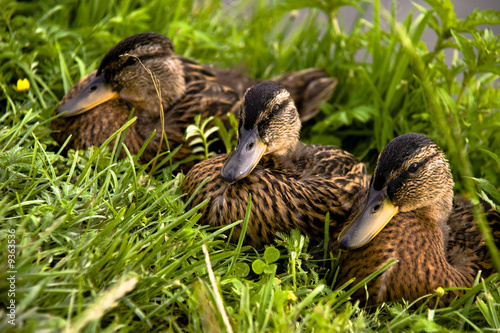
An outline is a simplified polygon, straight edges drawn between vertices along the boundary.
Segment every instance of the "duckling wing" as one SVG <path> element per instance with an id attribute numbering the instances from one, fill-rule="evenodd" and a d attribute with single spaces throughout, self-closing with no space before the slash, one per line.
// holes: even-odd
<path id="1" fill-rule="evenodd" d="M 190 83 L 196 81 L 212 81 L 212 82 L 216 81 L 217 77 L 213 67 L 205 65 L 202 65 L 195 61 L 191 59 L 181 56 L 177 56 L 182 63 L 184 67 L 184 75 L 186 83 Z"/>
<path id="2" fill-rule="evenodd" d="M 215 116 L 221 119 L 228 129 L 231 127 L 227 115 L 229 112 L 235 114 L 239 106 L 239 98 L 236 92 L 230 88 L 220 85 L 216 82 L 202 81 L 193 81 L 187 87 L 185 95 L 170 109 L 165 111 L 164 126 L 163 128 L 171 151 L 180 146 L 180 150 L 172 158 L 173 163 L 184 161 L 179 170 L 186 172 L 197 162 L 192 152 L 192 148 L 185 140 L 185 132 L 188 126 L 195 123 L 194 119 L 196 115 L 201 114 L 201 120 L 210 116 Z M 140 126 L 143 138 L 147 139 L 155 129 L 157 133 L 144 152 L 143 159 L 147 161 L 156 156 L 160 142 L 162 145 L 160 151 L 165 151 L 168 149 L 165 140 L 161 136 L 161 118 L 158 118 L 146 125 Z M 209 147 L 212 151 L 221 152 L 224 148 L 222 141 L 218 141 Z"/>
<path id="3" fill-rule="evenodd" d="M 273 78 L 270 80 L 277 82 L 289 91 L 297 107 L 302 122 L 313 119 L 320 110 L 321 103 L 326 103 L 331 96 L 337 84 L 338 80 L 329 76 L 327 72 L 321 68 L 308 68 L 303 70 L 287 73 Z M 188 58 L 178 56 L 184 66 L 185 78 L 187 83 L 198 80 L 216 81 L 220 84 L 233 88 L 241 98 L 247 89 L 262 81 L 262 80 L 251 78 L 244 74 L 244 70 L 219 68 L 212 65 L 202 65 Z"/>
<path id="4" fill-rule="evenodd" d="M 305 145 L 299 150 L 297 164 L 303 172 L 300 176 L 290 179 L 298 193 L 309 193 L 308 197 L 311 198 L 311 210 L 330 211 L 330 232 L 335 238 L 340 232 L 342 226 L 346 224 L 354 205 L 358 200 L 359 196 L 364 193 L 363 190 L 368 187 L 368 177 L 366 173 L 366 166 L 360 162 L 351 154 L 335 146 L 315 145 Z M 317 198 L 324 198 L 324 202 L 315 200 Z"/>
<path id="5" fill-rule="evenodd" d="M 475 274 L 478 270 L 482 270 L 482 276 L 486 277 L 492 274 L 494 270 L 491 256 L 483 235 L 474 218 L 472 205 L 467 199 L 455 198 L 454 208 L 449 220 L 450 232 L 446 252 L 448 261 L 459 270 L 464 270 L 471 271 L 471 274 Z M 489 203 L 483 202 L 481 204 L 483 212 L 494 240 L 497 247 L 500 247 L 500 214 Z"/>

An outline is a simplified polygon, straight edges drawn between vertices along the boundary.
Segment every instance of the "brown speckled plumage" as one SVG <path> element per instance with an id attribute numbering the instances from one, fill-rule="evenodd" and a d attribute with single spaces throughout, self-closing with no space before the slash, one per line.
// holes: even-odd
<path id="1" fill-rule="evenodd" d="M 134 106 L 139 120 L 130 127 L 125 139 L 125 143 L 132 154 L 137 153 L 144 142 L 149 137 L 148 130 L 153 127 L 159 129 L 159 108 L 158 99 L 153 90 L 153 83 L 149 75 L 138 62 L 127 63 L 133 58 L 124 55 L 131 54 L 138 57 L 158 78 L 163 100 L 166 124 L 165 131 L 169 134 L 170 148 L 175 148 L 179 142 L 184 142 L 185 124 L 192 124 L 194 115 L 200 113 L 205 116 L 216 115 L 222 118 L 229 127 L 229 122 L 225 118 L 226 113 L 238 109 L 239 98 L 246 89 L 257 82 L 235 71 L 218 69 L 210 66 L 203 66 L 190 59 L 175 54 L 172 44 L 167 37 L 154 33 L 143 33 L 128 37 L 113 47 L 104 57 L 98 70 L 81 79 L 64 97 L 58 106 L 57 110 L 87 87 L 97 74 L 103 75 L 114 91 L 121 92 L 117 98 L 101 103 L 85 113 L 55 119 L 51 126 L 54 131 L 53 137 L 61 145 L 71 134 L 72 136 L 66 148 L 84 149 L 94 145 L 99 146 L 126 122 L 131 110 Z M 298 100 L 302 103 L 308 102 L 303 114 L 304 119 L 311 119 L 319 110 L 319 105 L 329 98 L 336 84 L 336 79 L 328 77 L 323 69 L 312 68 L 275 78 L 294 91 Z M 143 163 L 156 155 L 156 146 L 151 143 L 142 158 Z M 190 156 L 190 148 L 184 145 L 173 160 L 178 161 Z M 180 120 L 174 118 L 180 114 L 179 110 L 188 110 L 185 103 L 189 104 L 189 113 Z M 185 164 L 184 169 L 190 169 Z M 234 87 L 235 91 L 227 87 Z M 217 151 L 219 147 L 212 147 Z"/>
<path id="2" fill-rule="evenodd" d="M 364 288 L 360 289 L 353 297 L 369 304 L 405 299 L 411 301 L 425 295 L 434 293 L 438 287 L 470 287 L 480 269 L 483 277 L 493 274 L 492 261 L 482 235 L 473 219 L 471 203 L 458 197 L 453 200 L 453 183 L 446 157 L 430 139 L 421 134 L 409 133 L 394 139 L 384 150 L 379 157 L 370 192 L 387 191 L 387 196 L 394 206 L 399 207 L 399 211 L 379 233 L 361 247 L 344 252 L 341 257 L 338 286 L 355 277 L 358 282 L 392 259 L 400 260 L 368 284 L 368 301 Z M 497 245 L 500 246 L 500 215 L 488 205 L 484 204 L 485 211 Z M 371 204 L 364 199 L 357 203 L 353 209 L 366 208 L 372 216 L 382 210 L 383 203 Z M 462 295 L 463 291 L 447 291 L 440 301 L 440 305 L 447 305 L 457 296 Z M 347 237 L 341 234 L 339 241 L 342 247 L 349 243 L 349 237 L 355 233 L 351 230 Z M 355 220 L 363 220 L 365 215 L 361 213 Z M 359 223 L 356 230 L 366 230 Z M 333 249 L 337 249 L 338 243 L 334 242 Z"/>
<path id="3" fill-rule="evenodd" d="M 335 146 L 306 145 L 298 141 L 300 126 L 296 109 L 289 95 L 283 87 L 271 82 L 264 82 L 250 89 L 245 95 L 240 112 L 238 150 L 251 150 L 258 142 L 254 142 L 249 146 L 242 146 L 242 128 L 248 127 L 259 132 L 257 140 L 265 142 L 267 151 L 248 174 L 237 180 L 226 180 L 221 173 L 221 169 L 225 163 L 229 165 L 228 155 L 221 155 L 210 158 L 195 165 L 185 177 L 182 188 L 188 199 L 205 178 L 210 178 L 190 203 L 189 207 L 193 207 L 209 197 L 210 201 L 199 211 L 202 213 L 201 222 L 213 226 L 222 226 L 243 219 L 247 206 L 249 194 L 252 194 L 252 208 L 245 241 L 256 247 L 272 243 L 276 232 L 289 233 L 291 229 L 296 228 L 310 237 L 313 242 L 317 243 L 323 239 L 325 218 L 326 213 L 330 213 L 330 230 L 337 228 L 338 223 L 346 219 L 360 189 L 366 185 L 366 167 L 350 154 Z M 239 238 L 241 226 L 237 226 L 233 233 L 233 242 Z M 260 88 L 264 92 L 251 94 Z M 236 162 L 236 167 L 247 162 Z M 273 111 L 275 104 L 281 107 Z M 237 155 L 236 150 L 231 157 Z"/>

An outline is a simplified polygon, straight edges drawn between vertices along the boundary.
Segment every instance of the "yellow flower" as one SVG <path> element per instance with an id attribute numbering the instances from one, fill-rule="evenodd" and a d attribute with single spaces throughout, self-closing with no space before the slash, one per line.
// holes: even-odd
<path id="1" fill-rule="evenodd" d="M 25 91 L 29 90 L 30 86 L 30 84 L 27 78 L 23 78 L 25 79 L 18 79 L 17 84 L 17 86 L 14 86 L 14 89 L 19 92 Z"/>
<path id="2" fill-rule="evenodd" d="M 289 291 L 287 297 L 288 300 L 294 302 L 295 302 L 297 298 L 295 294 L 291 291 Z"/>
<path id="3" fill-rule="evenodd" d="M 436 293 L 438 297 L 442 297 L 443 296 L 445 292 L 443 288 L 442 287 L 438 287 L 435 291 L 435 293 Z"/>

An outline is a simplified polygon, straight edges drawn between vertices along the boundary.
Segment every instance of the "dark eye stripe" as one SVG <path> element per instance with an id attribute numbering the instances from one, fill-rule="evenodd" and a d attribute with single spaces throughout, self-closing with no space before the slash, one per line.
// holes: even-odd
<path id="1" fill-rule="evenodd" d="M 273 106 L 273 111 L 276 105 L 278 105 L 279 110 L 282 110 L 289 106 L 289 105 L 291 101 L 288 99 L 285 100 L 280 103 L 282 104 L 275 104 L 274 108 Z"/>
<path id="2" fill-rule="evenodd" d="M 417 162 L 412 163 L 408 168 L 408 172 L 413 172 L 420 168 L 429 162 L 429 160 L 431 160 L 435 158 L 435 157 L 439 155 L 439 152 L 437 152 L 433 154 L 429 156 L 428 156 L 424 159 Z M 410 170 L 410 168 L 415 164 L 417 164 L 417 166 L 415 170 L 413 171 Z"/>

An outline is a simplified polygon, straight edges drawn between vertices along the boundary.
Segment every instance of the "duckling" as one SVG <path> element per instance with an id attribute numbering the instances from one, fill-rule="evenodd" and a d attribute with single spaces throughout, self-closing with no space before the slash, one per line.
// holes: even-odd
<path id="1" fill-rule="evenodd" d="M 325 215 L 330 212 L 330 230 L 335 229 L 339 222 L 347 218 L 361 188 L 367 186 L 366 169 L 353 155 L 335 146 L 317 145 L 307 145 L 299 141 L 299 135 L 301 124 L 297 110 L 289 92 L 281 85 L 272 81 L 264 81 L 245 91 L 241 105 L 238 126 L 238 141 L 235 149 L 230 155 L 224 154 L 212 157 L 197 164 L 188 172 L 182 184 L 182 190 L 190 200 L 187 207 L 194 207 L 206 199 L 210 199 L 208 203 L 200 209 L 202 216 L 200 221 L 211 226 L 223 226 L 244 218 L 250 193 L 251 195 L 251 211 L 244 242 L 255 247 L 259 247 L 272 242 L 277 232 L 289 233 L 291 229 L 296 228 L 310 237 L 312 243 L 317 244 L 324 239 Z M 241 231 L 241 225 L 234 228 L 232 235 L 233 243 L 239 239 Z M 209 181 L 193 196 L 196 189 L 207 177 Z"/>
<path id="2" fill-rule="evenodd" d="M 63 99 L 64 103 L 57 109 L 57 113 L 66 116 L 54 120 L 51 127 L 56 130 L 55 137 L 58 142 L 64 142 L 70 133 L 75 134 L 69 147 L 85 148 L 91 145 L 99 145 L 126 122 L 133 107 L 138 120 L 128 130 L 125 141 L 130 152 L 135 155 L 154 130 L 156 133 L 141 157 L 145 163 L 155 157 L 160 146 L 163 151 L 168 150 L 165 141 L 161 142 L 161 111 L 165 117 L 164 129 L 170 149 L 181 147 L 173 159 L 174 163 L 184 160 L 192 155 L 190 147 L 184 140 L 185 128 L 194 122 L 195 115 L 200 114 L 207 116 L 215 115 L 226 121 L 228 127 L 227 113 L 236 113 L 239 96 L 235 91 L 212 80 L 202 80 L 198 78 L 204 73 L 198 70 L 196 75 L 184 71 L 182 61 L 175 54 L 170 40 L 159 34 L 147 33 L 132 36 L 115 45 L 104 57 L 96 74 L 87 77 L 71 91 L 74 97 Z M 191 160 L 183 166 L 185 171 L 195 163 Z M 153 75 L 148 74 L 145 67 L 151 71 Z"/>
<path id="3" fill-rule="evenodd" d="M 103 59 L 98 70 L 81 79 L 64 97 L 58 105 L 56 113 L 65 115 L 52 121 L 53 136 L 59 144 L 63 144 L 70 135 L 73 135 L 65 148 L 83 149 L 94 145 L 99 146 L 126 122 L 131 110 L 135 108 L 137 114 L 150 114 L 148 125 L 139 121 L 130 127 L 125 138 L 125 143 L 132 154 L 137 153 L 147 137 L 151 126 L 160 129 L 159 124 L 153 125 L 152 119 L 158 120 L 159 108 L 158 98 L 151 77 L 143 68 L 141 62 L 154 73 L 162 91 L 163 107 L 165 114 L 169 114 L 170 108 L 182 108 L 189 104 L 189 108 L 196 108 L 190 114 L 200 113 L 206 116 L 217 115 L 223 118 L 225 124 L 229 126 L 224 112 L 231 112 L 229 107 L 238 104 L 242 91 L 257 82 L 234 71 L 218 69 L 213 67 L 201 65 L 190 59 L 177 55 L 170 40 L 161 34 L 153 33 L 141 33 L 124 39 L 112 48 Z M 328 77 L 324 69 L 312 68 L 300 72 L 290 73 L 275 79 L 294 89 L 298 99 L 305 105 L 303 115 L 304 119 L 311 119 L 319 110 L 319 106 L 329 98 L 338 80 Z M 181 142 L 185 130 L 183 126 L 172 127 L 168 126 L 170 146 L 174 148 Z M 154 156 L 156 143 L 149 146 L 142 158 L 145 163 Z M 176 154 L 178 160 L 183 159 L 191 150 L 184 149 Z M 177 123 L 170 114 L 167 121 Z M 181 116 L 191 123 L 191 116 Z M 235 95 L 229 86 L 234 86 L 237 90 Z M 194 81 L 199 81 L 195 87 L 190 85 Z M 199 102 L 198 108 L 193 106 Z M 239 110 L 237 105 L 234 110 Z"/>
<path id="4" fill-rule="evenodd" d="M 431 294 L 439 287 L 471 287 L 478 271 L 482 269 L 482 276 L 488 276 L 494 272 L 490 255 L 481 233 L 473 219 L 471 203 L 458 197 L 454 199 L 452 175 L 445 155 L 429 137 L 414 132 L 398 136 L 388 144 L 379 156 L 369 191 L 361 210 L 341 233 L 337 245 L 346 252 L 340 258 L 340 272 L 338 282 L 342 284 L 354 277 L 360 281 L 393 258 L 399 261 L 368 284 L 368 300 L 365 290 L 360 290 L 353 298 L 372 304 L 403 299 L 413 301 L 424 295 Z M 500 246 L 500 215 L 488 204 L 482 205 L 492 229 L 496 244 Z M 457 296 L 464 294 L 462 289 L 447 292 L 440 300 L 440 305 L 447 305 Z"/>

